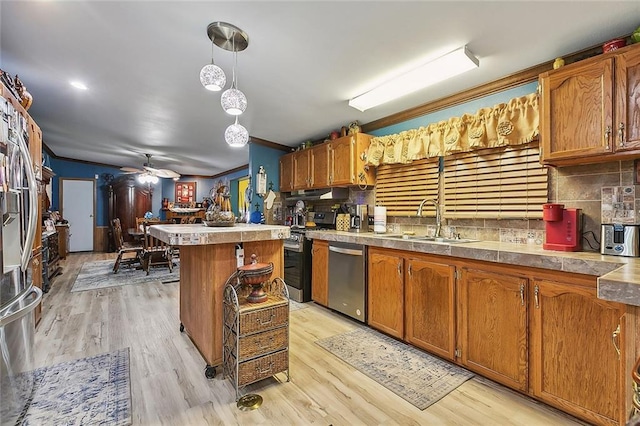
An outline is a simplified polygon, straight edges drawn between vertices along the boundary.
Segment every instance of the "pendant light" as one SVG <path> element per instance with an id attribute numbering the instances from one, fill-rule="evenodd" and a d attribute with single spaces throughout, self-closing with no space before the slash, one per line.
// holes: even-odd
<path id="1" fill-rule="evenodd" d="M 207 90 L 214 91 L 220 91 L 226 84 L 226 76 L 223 70 L 218 66 L 214 64 L 213 54 L 213 50 L 214 42 L 212 38 L 212 47 L 211 64 L 208 64 L 203 67 L 200 72 L 200 80 L 202 84 Z"/>
<path id="2" fill-rule="evenodd" d="M 236 116 L 235 123 L 231 125 L 226 129 L 225 134 L 225 140 L 229 146 L 234 147 L 242 147 L 247 144 L 249 139 L 249 135 L 247 129 L 243 126 L 238 123 L 238 116 Z"/>
<path id="3" fill-rule="evenodd" d="M 232 45 L 234 60 L 231 88 L 227 89 L 221 96 L 221 106 L 229 115 L 239 115 L 243 113 L 247 106 L 247 99 L 243 92 L 237 89 L 237 78 L 236 74 L 237 58 L 237 51 L 235 48 L 235 37 L 232 37 Z"/>

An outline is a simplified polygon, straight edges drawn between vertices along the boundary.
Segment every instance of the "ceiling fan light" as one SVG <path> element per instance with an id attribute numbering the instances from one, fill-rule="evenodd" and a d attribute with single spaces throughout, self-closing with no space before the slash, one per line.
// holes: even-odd
<path id="1" fill-rule="evenodd" d="M 247 101 L 246 97 L 243 92 L 233 87 L 224 91 L 221 97 L 221 103 L 222 107 L 228 114 L 233 115 L 239 115 L 243 113 L 246 109 L 247 105 Z"/>
<path id="2" fill-rule="evenodd" d="M 247 129 L 243 126 L 239 124 L 236 116 L 236 122 L 228 127 L 225 132 L 225 140 L 229 146 L 234 147 L 242 147 L 247 144 L 249 139 L 249 135 Z"/>
<path id="3" fill-rule="evenodd" d="M 147 179 L 148 182 L 153 184 L 157 184 L 159 179 L 158 178 L 158 177 L 153 175 L 149 175 Z"/>
<path id="4" fill-rule="evenodd" d="M 147 175 L 145 174 L 140 174 L 138 177 L 138 182 L 143 184 L 146 183 Z"/>
<path id="5" fill-rule="evenodd" d="M 214 91 L 220 91 L 226 84 L 226 76 L 223 70 L 218 66 L 212 63 L 206 65 L 201 69 L 200 74 L 200 80 L 202 84 L 207 90 Z"/>

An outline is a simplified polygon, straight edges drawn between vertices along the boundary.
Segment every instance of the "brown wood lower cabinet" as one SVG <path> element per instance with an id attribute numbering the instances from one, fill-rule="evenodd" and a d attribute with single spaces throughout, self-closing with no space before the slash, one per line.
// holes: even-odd
<path id="1" fill-rule="evenodd" d="M 313 301 L 324 306 L 328 306 L 328 259 L 329 255 L 328 246 L 328 241 L 318 240 L 314 240 L 312 250 L 312 283 L 311 296 Z"/>
<path id="2" fill-rule="evenodd" d="M 560 281 L 534 280 L 532 284 L 533 299 L 529 305 L 531 321 L 531 378 L 533 394 L 538 398 L 596 424 L 616 424 L 618 419 L 625 419 L 624 373 L 621 360 L 625 359 L 625 344 L 620 328 L 625 309 L 622 305 L 597 299 L 596 287 L 582 287 Z"/>
<path id="3" fill-rule="evenodd" d="M 412 255 L 405 259 L 406 270 L 405 281 L 405 341 L 449 360 L 453 360 L 455 355 L 455 267 L 441 262 L 430 260 L 426 256 Z"/>
<path id="4" fill-rule="evenodd" d="M 592 276 L 522 267 L 515 268 L 508 265 L 373 247 L 368 248 L 368 324 L 372 327 L 461 365 L 482 375 L 549 404 L 593 424 L 610 425 L 625 423 L 632 393 L 626 379 L 624 366 L 637 356 L 635 341 L 625 339 L 626 328 L 631 328 L 637 314 L 622 304 L 597 299 L 596 277 Z"/>
<path id="5" fill-rule="evenodd" d="M 460 273 L 458 299 L 460 315 L 459 329 L 460 333 L 458 344 L 462 364 L 484 376 L 519 390 L 526 391 L 528 383 L 527 324 L 527 308 L 525 299 L 527 282 L 525 278 L 500 273 L 466 268 L 462 267 Z"/>
<path id="6" fill-rule="evenodd" d="M 372 247 L 368 252 L 368 287 L 367 318 L 370 326 L 390 335 L 401 339 L 404 338 L 404 259 L 402 253 L 392 250 L 377 249 Z"/>

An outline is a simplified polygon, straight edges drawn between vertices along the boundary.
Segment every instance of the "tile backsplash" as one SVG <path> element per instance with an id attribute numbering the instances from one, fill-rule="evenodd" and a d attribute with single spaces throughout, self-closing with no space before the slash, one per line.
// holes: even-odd
<path id="1" fill-rule="evenodd" d="M 627 204 L 616 206 L 625 210 L 625 214 L 634 216 L 626 223 L 640 223 L 640 198 L 634 182 L 634 160 L 556 168 L 549 167 L 548 202 L 564 204 L 566 208 L 581 208 L 583 213 L 583 251 L 599 251 L 600 227 L 602 220 L 602 198 L 603 188 L 612 187 L 632 188 L 632 192 L 627 189 L 626 196 L 617 197 L 615 202 Z M 544 241 L 545 233 L 545 223 L 541 220 L 516 220 L 476 219 L 454 220 L 447 219 L 445 211 L 442 232 L 446 237 L 457 232 L 464 238 L 473 238 L 482 240 L 541 245 Z M 406 231 L 412 231 L 418 234 L 433 234 L 435 230 L 435 220 L 431 218 L 403 217 L 388 217 L 388 232 L 400 233 Z M 633 207 L 629 206 L 629 202 L 633 203 Z M 605 205 L 609 201 L 605 199 Z"/>

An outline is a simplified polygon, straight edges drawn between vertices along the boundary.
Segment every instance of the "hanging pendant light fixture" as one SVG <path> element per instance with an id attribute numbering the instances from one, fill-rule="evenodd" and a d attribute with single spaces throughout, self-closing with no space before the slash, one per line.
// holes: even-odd
<path id="1" fill-rule="evenodd" d="M 249 135 L 247 129 L 243 126 L 238 123 L 238 118 L 236 115 L 235 123 L 231 125 L 226 129 L 225 134 L 225 140 L 229 146 L 234 147 L 242 147 L 247 144 L 249 139 Z"/>
<path id="2" fill-rule="evenodd" d="M 243 113 L 247 106 L 247 99 L 243 92 L 237 89 L 237 78 L 236 74 L 237 60 L 237 51 L 235 48 L 235 37 L 232 37 L 232 47 L 234 58 L 234 63 L 232 73 L 232 83 L 231 88 L 226 90 L 221 97 L 221 106 L 229 115 L 239 115 Z"/>
<path id="3" fill-rule="evenodd" d="M 220 91 L 226 84 L 226 76 L 223 70 L 219 66 L 215 65 L 213 57 L 213 50 L 214 42 L 212 38 L 212 47 L 211 64 L 208 64 L 203 67 L 200 72 L 200 80 L 202 84 L 207 90 L 214 91 Z"/>
<path id="4" fill-rule="evenodd" d="M 240 147 L 244 146 L 248 143 L 249 137 L 247 129 L 238 123 L 237 116 L 243 113 L 247 106 L 247 98 L 237 87 L 237 77 L 236 73 L 237 61 L 237 52 L 245 50 L 248 46 L 249 41 L 248 36 L 243 30 L 231 24 L 219 21 L 210 23 L 207 28 L 207 35 L 216 46 L 234 53 L 234 60 L 231 88 L 222 93 L 221 100 L 221 107 L 228 113 L 236 116 L 235 123 L 229 126 L 225 132 L 225 140 L 231 147 Z"/>

